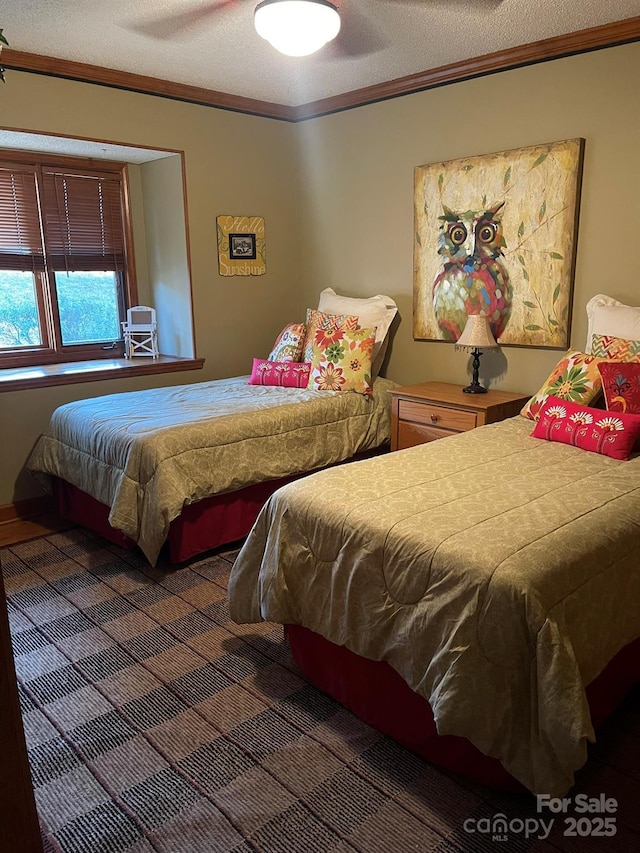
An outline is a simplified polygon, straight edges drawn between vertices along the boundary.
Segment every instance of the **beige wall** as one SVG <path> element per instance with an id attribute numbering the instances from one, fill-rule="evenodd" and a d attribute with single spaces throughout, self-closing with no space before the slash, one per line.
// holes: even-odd
<path id="1" fill-rule="evenodd" d="M 193 322 L 183 186 L 183 163 L 180 154 L 143 164 L 140 168 L 143 188 L 146 256 L 151 297 L 149 302 L 139 302 L 157 307 L 158 348 L 161 354 L 192 358 L 196 355 L 192 332 Z"/>
<path id="2" fill-rule="evenodd" d="M 267 353 L 282 325 L 282 317 L 305 311 L 297 291 L 297 235 L 299 231 L 295 174 L 295 129 L 286 123 L 92 85 L 11 71 L 0 91 L 0 127 L 104 140 L 136 146 L 149 146 L 185 152 L 186 187 L 197 355 L 206 359 L 203 371 L 149 378 L 145 377 L 5 393 L 0 394 L 0 507 L 40 492 L 32 478 L 20 472 L 30 450 L 56 405 L 81 397 L 249 373 L 252 356 Z M 260 215 L 265 218 L 267 246 L 267 274 L 259 277 L 221 277 L 218 273 L 215 219 L 218 214 Z"/>
<path id="3" fill-rule="evenodd" d="M 416 165 L 574 137 L 586 138 L 574 303 L 572 343 L 582 349 L 586 335 L 585 301 L 602 290 L 624 301 L 640 304 L 640 289 L 635 268 L 637 229 L 640 224 L 640 90 L 640 43 L 536 65 L 420 93 L 294 125 L 85 84 L 14 72 L 0 89 L 0 126 L 103 139 L 134 145 L 184 150 L 197 355 L 207 359 L 203 372 L 85 384 L 0 394 L 0 506 L 36 493 L 33 482 L 20 469 L 54 407 L 79 397 L 247 373 L 253 355 L 265 355 L 284 322 L 302 319 L 306 305 L 316 306 L 319 291 L 327 285 L 352 296 L 387 293 L 396 299 L 401 313 L 385 373 L 400 383 L 435 379 L 465 383 L 467 358 L 448 344 L 412 341 L 413 170 Z M 268 273 L 261 277 L 221 278 L 217 271 L 215 216 L 224 213 L 265 217 Z M 533 393 L 560 356 L 556 351 L 511 348 L 483 356 L 483 365 L 497 377 L 493 386 Z M 617 269 L 629 257 L 631 272 Z"/>
<path id="4" fill-rule="evenodd" d="M 640 218 L 640 44 L 633 44 L 484 77 L 309 121 L 300 126 L 302 185 L 301 217 L 304 278 L 300 280 L 310 303 L 325 285 L 356 296 L 387 292 L 398 302 L 401 318 L 386 367 L 387 376 L 403 384 L 431 379 L 465 384 L 468 358 L 448 343 L 412 340 L 413 168 L 418 165 L 577 137 L 586 139 L 571 343 L 582 350 L 586 337 L 585 302 L 594 294 L 603 291 L 632 304 L 640 304 L 640 278 L 631 259 L 631 270 L 619 270 L 625 256 L 634 257 Z M 494 375 L 493 387 L 530 393 L 540 385 L 559 358 L 558 351 L 508 347 L 483 355 L 481 376 Z"/>

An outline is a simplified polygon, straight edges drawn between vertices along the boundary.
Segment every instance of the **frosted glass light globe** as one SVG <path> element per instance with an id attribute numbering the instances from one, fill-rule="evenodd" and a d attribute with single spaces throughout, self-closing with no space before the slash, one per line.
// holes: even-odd
<path id="1" fill-rule="evenodd" d="M 304 56 L 312 54 L 337 36 L 340 29 L 340 17 L 336 7 L 327 0 L 264 0 L 256 8 L 254 15 L 254 22 L 257 33 L 269 42 L 278 51 L 289 56 Z"/>

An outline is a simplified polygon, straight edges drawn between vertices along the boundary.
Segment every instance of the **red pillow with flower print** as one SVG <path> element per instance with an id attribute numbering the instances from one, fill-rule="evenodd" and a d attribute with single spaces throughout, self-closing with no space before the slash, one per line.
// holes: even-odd
<path id="1" fill-rule="evenodd" d="M 606 455 L 619 460 L 627 460 L 640 433 L 640 415 L 633 415 L 593 408 L 549 395 L 540 412 L 539 418 L 531 435 L 537 438 L 573 445 L 581 449 Z"/>
<path id="2" fill-rule="evenodd" d="M 277 362 L 254 358 L 252 372 L 248 384 L 302 388 L 306 388 L 309 381 L 311 363 L 291 362 Z"/>
<path id="3" fill-rule="evenodd" d="M 612 411 L 631 414 L 640 414 L 640 363 L 628 362 L 604 362 L 597 365 L 600 373 L 605 397 L 607 410 Z"/>

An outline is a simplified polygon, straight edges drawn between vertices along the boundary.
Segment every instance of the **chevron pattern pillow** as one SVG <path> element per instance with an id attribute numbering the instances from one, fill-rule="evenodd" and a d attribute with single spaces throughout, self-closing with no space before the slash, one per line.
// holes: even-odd
<path id="1" fill-rule="evenodd" d="M 631 340 L 608 335 L 594 334 L 592 337 L 592 345 L 591 354 L 597 357 L 612 359 L 625 362 L 629 362 L 640 361 L 640 340 Z"/>

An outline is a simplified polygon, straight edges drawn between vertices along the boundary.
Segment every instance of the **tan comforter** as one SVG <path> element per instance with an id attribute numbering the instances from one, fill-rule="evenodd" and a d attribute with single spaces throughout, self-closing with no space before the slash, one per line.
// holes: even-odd
<path id="1" fill-rule="evenodd" d="M 215 494 L 236 490 L 254 483 L 317 469 L 343 460 L 390 440 L 390 402 L 388 392 L 394 383 L 380 377 L 375 380 L 372 398 L 351 392 L 343 393 L 249 385 L 247 376 L 186 385 L 110 395 L 67 404 L 55 410 L 46 433 L 39 439 L 25 467 L 41 475 L 57 475 L 110 507 L 109 523 L 135 540 L 153 565 L 168 534 L 170 522 L 180 514 L 183 506 Z"/>
<path id="2" fill-rule="evenodd" d="M 439 733 L 465 736 L 486 754 L 497 757 L 505 768 L 534 792 L 562 795 L 572 786 L 574 771 L 586 761 L 586 741 L 594 738 L 584 688 L 621 648 L 640 635 L 640 456 L 624 463 L 568 446 L 531 438 L 532 422 L 520 417 L 412 449 L 318 473 L 279 490 L 265 505 L 234 566 L 229 587 L 232 618 L 238 622 L 272 621 L 302 625 L 368 658 L 385 660 L 431 705 Z"/>

